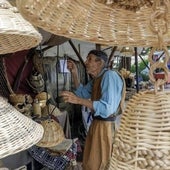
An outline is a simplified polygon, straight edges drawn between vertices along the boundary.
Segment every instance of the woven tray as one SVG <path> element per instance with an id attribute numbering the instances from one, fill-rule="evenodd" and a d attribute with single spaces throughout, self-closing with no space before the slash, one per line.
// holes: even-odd
<path id="1" fill-rule="evenodd" d="M 19 112 L 11 105 L 4 99 L 0 96 L 0 159 L 5 157 L 19 152 L 26 149 L 39 142 L 43 135 L 44 130 L 42 126 L 31 119 L 30 119 Z"/>
<path id="2" fill-rule="evenodd" d="M 14 7 L 6 0 L 0 0 L 0 25 L 0 54 L 12 53 L 18 51 L 29 49 L 36 46 L 41 42 L 42 38 L 40 33 L 27 21 L 21 16 L 16 7 Z"/>
<path id="3" fill-rule="evenodd" d="M 120 127 L 115 137 L 115 141 L 112 155 L 112 159 L 110 163 L 111 169 L 122 170 L 144 170 L 164 170 L 169 169 L 170 165 L 170 130 L 170 95 L 170 91 L 159 91 L 156 93 L 153 91 L 143 91 L 145 92 L 136 93 L 129 101 L 123 114 L 121 118 Z"/>
<path id="4" fill-rule="evenodd" d="M 134 12 L 118 8 L 113 6 L 112 9 L 104 4 L 96 2 L 95 0 L 81 0 L 77 1 L 69 0 L 57 0 L 37 1 L 29 0 L 25 1 L 21 0 L 17 0 L 17 5 L 19 10 L 24 17 L 32 23 L 41 28 L 54 34 L 76 39 L 87 41 L 99 44 L 103 44 L 111 46 L 128 46 L 149 47 L 157 45 L 157 35 L 151 31 L 149 23 L 150 18 L 153 13 L 152 8 L 146 6 L 146 7 L 141 8 L 141 10 Z M 170 44 L 170 24 L 168 27 L 168 33 L 165 37 L 165 45 Z M 170 14 L 168 14 L 168 21 L 170 21 Z"/>

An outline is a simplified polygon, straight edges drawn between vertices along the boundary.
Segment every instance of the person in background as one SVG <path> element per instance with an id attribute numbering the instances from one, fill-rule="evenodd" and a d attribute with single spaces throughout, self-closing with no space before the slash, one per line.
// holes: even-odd
<path id="1" fill-rule="evenodd" d="M 83 156 L 83 170 L 101 170 L 106 169 L 109 163 L 111 156 L 115 131 L 115 124 L 116 114 L 124 107 L 123 103 L 124 99 L 123 94 L 125 90 L 125 85 L 124 81 L 121 77 L 117 72 L 106 68 L 107 64 L 108 58 L 105 52 L 98 50 L 91 50 L 88 54 L 85 63 L 87 75 L 88 73 L 92 78 L 87 84 L 83 86 L 79 81 L 78 72 L 76 65 L 72 60 L 68 60 L 67 66 L 71 73 L 76 90 L 74 92 L 64 91 L 60 94 L 62 95 L 64 101 L 69 103 L 82 105 L 87 107 L 91 109 L 91 113 L 93 117 L 93 120 L 90 126 L 89 130 L 87 134 Z"/>

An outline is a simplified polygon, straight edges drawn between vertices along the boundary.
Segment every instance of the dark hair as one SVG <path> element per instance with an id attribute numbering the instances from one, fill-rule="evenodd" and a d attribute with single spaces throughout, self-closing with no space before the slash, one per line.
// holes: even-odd
<path id="1" fill-rule="evenodd" d="M 88 54 L 88 55 L 92 54 L 96 56 L 105 61 L 106 65 L 107 64 L 108 58 L 107 54 L 104 52 L 100 50 L 91 50 Z"/>

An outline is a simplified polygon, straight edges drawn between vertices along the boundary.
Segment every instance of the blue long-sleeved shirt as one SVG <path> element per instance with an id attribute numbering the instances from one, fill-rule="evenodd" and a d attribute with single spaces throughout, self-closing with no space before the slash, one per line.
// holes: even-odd
<path id="1" fill-rule="evenodd" d="M 116 112 L 120 102 L 122 94 L 123 82 L 121 78 L 116 71 L 110 70 L 104 71 L 106 70 L 105 69 L 97 76 L 99 76 L 105 71 L 105 72 L 102 78 L 101 85 L 101 96 L 100 100 L 96 101 L 93 101 L 94 115 L 95 116 L 100 116 L 104 118 L 106 118 L 110 116 L 112 114 Z M 92 98 L 91 97 L 93 81 L 94 80 L 90 80 L 84 87 L 81 83 L 80 85 L 75 92 L 76 95 L 82 98 L 88 99 Z"/>

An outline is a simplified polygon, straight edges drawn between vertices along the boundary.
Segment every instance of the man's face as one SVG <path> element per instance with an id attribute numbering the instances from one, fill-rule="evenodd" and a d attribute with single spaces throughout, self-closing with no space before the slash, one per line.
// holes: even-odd
<path id="1" fill-rule="evenodd" d="M 102 62 L 99 58 L 92 54 L 91 54 L 89 55 L 88 55 L 85 62 L 86 68 L 87 73 L 93 76 L 97 76 L 99 74 L 103 67 L 103 63 Z"/>

